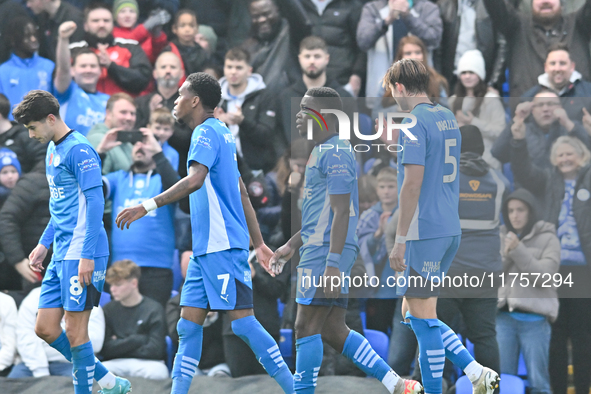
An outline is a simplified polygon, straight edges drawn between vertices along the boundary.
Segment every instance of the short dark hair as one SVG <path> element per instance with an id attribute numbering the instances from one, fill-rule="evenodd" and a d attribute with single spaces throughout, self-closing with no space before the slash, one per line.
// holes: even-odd
<path id="1" fill-rule="evenodd" d="M 10 102 L 6 96 L 4 94 L 0 93 L 0 115 L 5 119 L 7 119 L 9 115 L 10 107 Z"/>
<path id="2" fill-rule="evenodd" d="M 301 41 L 299 48 L 299 54 L 304 50 L 311 50 L 320 49 L 327 53 L 328 53 L 328 48 L 325 40 L 320 37 L 316 36 L 308 36 Z"/>
<path id="3" fill-rule="evenodd" d="M 180 9 L 175 15 L 173 21 L 173 26 L 177 26 L 180 16 L 185 15 L 183 14 L 188 14 L 194 17 L 197 24 L 199 24 L 197 14 L 193 10 L 186 8 L 182 9 Z"/>
<path id="4" fill-rule="evenodd" d="M 342 110 L 343 107 L 341 98 L 338 92 L 332 88 L 326 87 L 315 87 L 307 90 L 306 95 L 318 99 L 317 101 L 323 108 L 328 109 L 333 109 Z"/>
<path id="5" fill-rule="evenodd" d="M 101 2 L 94 2 L 90 4 L 84 9 L 84 22 L 88 22 L 88 17 L 90 13 L 91 12 L 98 9 L 104 9 L 108 11 L 112 14 L 112 10 L 105 4 Z"/>
<path id="6" fill-rule="evenodd" d="M 31 90 L 16 107 L 13 111 L 14 119 L 19 123 L 25 125 L 37 121 L 44 122 L 49 114 L 53 115 L 60 120 L 60 116 L 59 112 L 60 106 L 57 99 L 53 95 L 46 91 L 42 90 Z"/>
<path id="7" fill-rule="evenodd" d="M 77 48 L 72 50 L 71 55 L 71 65 L 75 65 L 76 61 L 79 56 L 89 54 L 95 56 L 97 60 L 100 64 L 100 60 L 97 54 L 89 48 L 87 47 L 83 47 L 81 48 Z"/>
<path id="8" fill-rule="evenodd" d="M 395 83 L 403 84 L 408 94 L 414 94 L 427 93 L 429 86 L 429 72 L 426 67 L 422 62 L 412 59 L 402 59 L 391 65 L 383 79 L 383 87 L 394 87 Z"/>
<path id="9" fill-rule="evenodd" d="M 128 94 L 123 92 L 119 92 L 112 95 L 110 97 L 107 101 L 106 106 L 106 110 L 112 110 L 115 103 L 120 100 L 125 100 L 129 102 L 137 108 L 137 106 L 133 98 L 133 97 Z"/>
<path id="10" fill-rule="evenodd" d="M 188 90 L 196 96 L 199 97 L 204 107 L 209 109 L 213 109 L 221 102 L 221 88 L 219 83 L 215 78 L 208 74 L 203 72 L 197 72 L 189 75 L 186 80 L 189 85 Z"/>
<path id="11" fill-rule="evenodd" d="M 242 61 L 243 61 L 250 65 L 250 54 L 246 51 L 243 49 L 239 47 L 235 47 L 231 49 L 225 54 L 225 60 Z"/>
<path id="12" fill-rule="evenodd" d="M 33 20 L 27 16 L 18 16 L 10 21 L 6 26 L 4 30 L 4 34 L 6 35 L 7 41 L 11 49 L 21 45 L 25 37 L 25 30 L 26 26 L 30 24 L 36 27 L 36 26 Z M 39 35 L 36 32 L 37 40 Z"/>
<path id="13" fill-rule="evenodd" d="M 553 44 L 549 47 L 547 52 L 546 55 L 546 59 L 550 53 L 556 51 L 564 51 L 568 53 L 570 59 L 570 51 L 568 45 L 565 43 L 558 42 Z"/>

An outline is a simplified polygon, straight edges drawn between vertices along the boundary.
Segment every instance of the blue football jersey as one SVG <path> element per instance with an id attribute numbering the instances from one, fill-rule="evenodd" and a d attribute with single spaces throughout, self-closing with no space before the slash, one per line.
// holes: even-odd
<path id="1" fill-rule="evenodd" d="M 461 136 L 456 119 L 451 111 L 440 105 L 434 105 L 423 103 L 416 106 L 411 112 L 417 119 L 417 124 L 413 127 L 408 129 L 418 140 L 412 140 L 401 131 L 399 137 L 399 144 L 403 146 L 403 151 L 398 153 L 398 191 L 400 192 L 404 180 L 406 164 L 424 165 L 424 175 L 418 204 L 410 225 L 407 235 L 407 240 L 420 240 L 459 235 L 461 231 L 458 209 L 459 205 L 459 169 L 461 142 Z M 410 118 L 405 118 L 404 123 L 410 123 Z"/>
<path id="2" fill-rule="evenodd" d="M 72 80 L 68 88 L 64 92 L 60 93 L 54 88 L 54 94 L 60 105 L 60 115 L 66 124 L 86 136 L 93 125 L 104 122 L 107 101 L 110 96 L 102 92 L 88 93 L 82 89 Z"/>
<path id="3" fill-rule="evenodd" d="M 87 212 L 86 198 L 83 192 L 96 187 L 102 187 L 101 165 L 99 157 L 86 138 L 76 131 L 72 131 L 56 144 L 52 140 L 48 146 L 46 160 L 46 174 L 50 190 L 50 198 L 49 205 L 52 223 L 54 228 L 53 255 L 53 260 L 79 260 L 82 256 L 85 238 L 87 234 L 86 222 Z M 109 252 L 106 232 L 101 220 L 98 238 L 94 252 L 94 257 L 108 256 Z"/>
<path id="4" fill-rule="evenodd" d="M 249 250 L 249 235 L 245 216 L 242 204 L 239 181 L 240 175 L 237 165 L 236 148 L 235 139 L 225 124 L 214 118 L 209 118 L 194 129 L 187 161 L 188 171 L 193 161 L 197 162 L 207 167 L 209 171 L 202 187 L 190 195 L 190 207 L 193 238 L 193 252 L 195 256 L 235 248 Z"/>
<path id="5" fill-rule="evenodd" d="M 356 170 L 357 166 L 352 148 L 348 140 L 341 140 L 335 135 L 322 144 L 316 145 L 311 154 L 306 166 L 302 212 L 302 223 L 301 236 L 303 243 L 302 249 L 312 246 L 330 246 L 330 233 L 334 216 L 330 203 L 330 195 L 345 194 L 351 193 L 350 204 L 349 223 L 345 247 L 356 251 L 359 247 L 356 232 L 359 213 L 358 197 L 357 174 Z"/>

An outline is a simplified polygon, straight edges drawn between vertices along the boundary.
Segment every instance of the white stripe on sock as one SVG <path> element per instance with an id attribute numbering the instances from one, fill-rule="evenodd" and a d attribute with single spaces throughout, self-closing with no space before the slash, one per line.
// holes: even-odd
<path id="1" fill-rule="evenodd" d="M 451 330 L 449 330 L 442 335 L 442 340 L 446 340 L 444 339 L 446 338 L 450 335 L 454 334 L 453 330 L 449 329 Z"/>
<path id="2" fill-rule="evenodd" d="M 457 348 L 457 347 L 462 346 L 462 344 L 458 339 L 458 341 L 447 347 L 447 348 L 450 352 Z"/>
<path id="3" fill-rule="evenodd" d="M 363 351 L 359 356 L 357 359 L 358 362 L 362 362 L 360 361 L 363 360 L 367 354 L 367 353 L 371 351 L 371 346 L 368 344 Z"/>
<path id="4" fill-rule="evenodd" d="M 93 379 L 88 379 L 88 384 L 92 386 L 93 382 Z"/>
<path id="5" fill-rule="evenodd" d="M 381 357 L 377 354 L 375 354 L 375 356 L 372 360 L 367 366 L 368 368 L 372 368 L 377 361 Z"/>
<path id="6" fill-rule="evenodd" d="M 364 340 L 360 346 L 358 348 L 356 352 L 353 357 L 356 361 L 357 360 L 359 355 L 363 350 L 368 343 L 368 342 L 365 338 Z"/>
<path id="7" fill-rule="evenodd" d="M 274 345 L 274 346 L 268 349 L 267 350 L 268 353 L 272 353 L 278 350 L 279 350 L 278 345 Z"/>
<path id="8" fill-rule="evenodd" d="M 370 348 L 370 350 L 367 355 L 364 359 L 362 363 L 362 365 L 366 366 L 367 364 L 376 354 L 374 350 Z"/>
<path id="9" fill-rule="evenodd" d="M 91 366 L 87 366 L 86 369 L 88 371 L 94 370 L 95 369 L 95 365 L 94 364 Z"/>
<path id="10" fill-rule="evenodd" d="M 196 367 L 192 364 L 185 362 L 181 362 L 181 367 L 183 367 L 187 369 L 194 370 L 196 371 Z"/>
<path id="11" fill-rule="evenodd" d="M 271 354 L 270 355 L 271 358 L 276 358 L 276 357 L 281 355 L 280 351 L 277 351 Z"/>
<path id="12" fill-rule="evenodd" d="M 438 364 L 436 365 L 431 365 L 429 366 L 431 371 L 434 371 L 443 370 L 445 364 Z"/>
<path id="13" fill-rule="evenodd" d="M 185 356 L 183 355 L 181 360 L 184 361 L 194 364 L 196 366 L 200 365 L 199 364 L 199 360 L 197 360 L 188 356 Z"/>
<path id="14" fill-rule="evenodd" d="M 426 350 L 427 356 L 438 356 L 445 355 L 445 350 L 443 349 L 439 349 L 441 350 Z"/>
<path id="15" fill-rule="evenodd" d="M 185 368 L 181 368 L 181 372 L 189 375 L 192 377 L 194 376 L 196 372 Z"/>
<path id="16" fill-rule="evenodd" d="M 433 378 L 437 378 L 442 377 L 443 373 L 444 372 L 438 372 L 436 373 L 432 373 Z"/>
<path id="17" fill-rule="evenodd" d="M 88 372 L 87 375 L 88 378 L 93 378 L 94 376 L 94 372 Z"/>
<path id="18" fill-rule="evenodd" d="M 446 347 L 447 347 L 447 345 L 454 341 L 458 340 L 458 338 L 453 336 L 450 337 L 443 341 L 443 346 Z"/>
<path id="19" fill-rule="evenodd" d="M 438 357 L 436 358 L 428 358 L 428 362 L 431 363 L 438 363 L 445 362 L 445 357 Z"/>
<path id="20" fill-rule="evenodd" d="M 463 350 L 464 350 L 466 349 L 462 346 L 461 346 L 457 348 L 453 353 L 457 355 L 457 354 Z"/>

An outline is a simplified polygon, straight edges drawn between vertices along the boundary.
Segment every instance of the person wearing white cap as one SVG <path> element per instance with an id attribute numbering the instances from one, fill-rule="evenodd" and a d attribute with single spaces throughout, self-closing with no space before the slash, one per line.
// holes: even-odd
<path id="1" fill-rule="evenodd" d="M 491 155 L 490 150 L 495 140 L 499 136 L 506 126 L 504 107 L 497 93 L 489 90 L 485 82 L 486 74 L 484 58 L 479 50 L 467 50 L 459 60 L 456 72 L 458 79 L 455 89 L 455 94 L 449 98 L 449 107 L 455 115 L 459 125 L 473 125 L 479 128 L 484 139 L 485 151 L 483 155 L 484 160 L 493 168 L 500 168 L 500 163 Z"/>

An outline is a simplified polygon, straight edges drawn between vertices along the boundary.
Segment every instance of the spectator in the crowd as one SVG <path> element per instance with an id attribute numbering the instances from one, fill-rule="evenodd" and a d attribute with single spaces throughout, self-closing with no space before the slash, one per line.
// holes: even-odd
<path id="1" fill-rule="evenodd" d="M 283 296 L 288 286 L 290 275 L 290 270 L 287 266 L 280 275 L 273 277 L 252 257 L 249 261 L 253 292 L 253 301 L 255 316 L 267 332 L 279 343 L 280 335 L 280 319 L 277 307 L 277 299 Z M 234 378 L 248 375 L 265 374 L 265 370 L 252 351 L 248 351 L 248 345 L 233 333 L 231 326 L 231 322 L 227 314 L 224 314 L 223 329 L 224 353 L 226 361 Z"/>
<path id="2" fill-rule="evenodd" d="M 139 7 L 139 12 L 138 21 L 142 23 L 149 18 L 152 14 L 161 10 L 162 9 L 167 11 L 169 15 L 174 15 L 178 11 L 180 4 L 180 0 L 142 0 L 137 3 Z M 113 4 L 115 0 L 110 0 L 105 3 Z M 76 1 L 74 0 L 68 0 L 71 1 Z M 91 0 L 84 0 L 89 1 Z"/>
<path id="3" fill-rule="evenodd" d="M 174 36 L 170 43 L 164 50 L 170 50 L 176 54 L 181 58 L 185 75 L 187 76 L 193 73 L 202 71 L 209 60 L 209 54 L 203 47 L 196 42 L 196 37 L 199 31 L 197 15 L 192 9 L 180 9 L 175 16 L 172 27 L 172 32 Z"/>
<path id="4" fill-rule="evenodd" d="M 101 73 L 101 69 L 98 55 L 88 48 L 80 48 L 71 55 L 68 43 L 69 38 L 77 28 L 74 22 L 69 21 L 63 23 L 59 29 L 59 37 L 57 45 L 56 62 L 56 68 L 54 78 L 54 93 L 60 105 L 63 119 L 68 126 L 86 136 L 93 125 L 104 122 L 107 99 L 109 99 L 109 95 L 97 91 L 97 86 Z"/>
<path id="5" fill-rule="evenodd" d="M 365 75 L 366 67 L 366 57 L 364 52 L 360 51 L 357 45 L 356 33 L 361 14 L 362 4 L 359 0 L 334 0 L 330 1 L 300 0 L 306 15 L 312 26 L 311 35 L 323 38 L 327 45 L 327 51 L 332 58 L 326 70 L 329 77 L 341 85 L 345 85 L 345 89 L 354 96 L 358 95 L 361 89 L 362 79 Z"/>
<path id="6" fill-rule="evenodd" d="M 6 62 L 11 54 L 10 44 L 7 38 L 10 34 L 10 21 L 11 21 L 19 17 L 28 17 L 30 14 L 22 2 L 3 0 L 5 1 L 0 2 L 0 63 Z"/>
<path id="7" fill-rule="evenodd" d="M 525 285 L 520 283 L 513 286 L 506 285 L 499 288 L 498 297 L 499 312 L 496 319 L 497 337 L 500 354 L 500 373 L 518 375 L 518 361 L 521 353 L 526 364 L 528 385 L 532 393 L 550 394 L 549 363 L 549 353 L 551 334 L 551 323 L 557 319 L 559 306 L 556 287 L 544 287 L 541 283 L 537 285 Z M 505 277 L 537 275 L 555 275 L 559 270 L 561 249 L 554 225 L 537 218 L 535 197 L 525 189 L 519 189 L 509 195 L 503 205 L 503 216 L 505 225 L 501 226 L 501 250 Z"/>
<path id="8" fill-rule="evenodd" d="M 585 129 L 590 136 L 591 136 L 591 115 L 587 109 L 583 107 L 582 111 L 584 115 L 583 116 L 582 122 Z"/>
<path id="9" fill-rule="evenodd" d="M 162 151 L 172 166 L 175 171 L 178 171 L 179 163 L 179 155 L 177 151 L 168 144 L 168 140 L 173 134 L 174 130 L 175 120 L 170 110 L 164 107 L 153 110 L 150 116 L 150 121 L 147 126 L 152 132 L 162 148 Z"/>
<path id="10" fill-rule="evenodd" d="M 520 103 L 516 109 L 512 124 L 508 125 L 495 142 L 491 151 L 492 155 L 502 163 L 508 163 L 511 159 L 512 147 L 515 143 L 515 135 L 523 135 L 526 141 L 526 150 L 534 165 L 544 169 L 552 167 L 550 159 L 550 148 L 557 138 L 564 135 L 568 135 L 576 137 L 583 141 L 588 147 L 591 142 L 591 137 L 582 125 L 577 122 L 573 122 L 562 107 L 557 93 L 545 89 L 537 93 L 532 101 Z M 513 164 L 511 169 L 515 171 Z"/>
<path id="11" fill-rule="evenodd" d="M 139 12 L 139 7 L 136 0 L 115 0 L 113 3 L 113 16 L 117 25 L 113 29 L 113 37 L 118 38 L 129 39 L 137 41 L 153 65 L 158 55 L 168 42 L 166 35 L 163 31 L 162 27 L 170 20 L 170 14 L 165 10 L 161 9 L 155 10 L 142 24 L 137 24 Z"/>
<path id="12" fill-rule="evenodd" d="M 18 159 L 23 173 L 31 172 L 35 166 L 40 167 L 35 169 L 44 170 L 44 161 L 46 154 L 46 146 L 33 139 L 29 138 L 28 130 L 23 126 L 13 121 L 8 120 L 11 106 L 6 96 L 0 93 L 0 148 L 6 147 L 16 153 Z"/>
<path id="13" fill-rule="evenodd" d="M 41 281 L 41 276 L 30 269 L 28 256 L 37 245 L 50 219 L 49 205 L 50 193 L 45 174 L 39 171 L 33 171 L 23 175 L 0 210 L 0 248 L 4 253 L 5 261 L 0 264 L 0 290 L 16 290 L 27 289 L 31 284 Z M 48 264 L 51 258 L 51 251 L 44 260 L 44 267 Z"/>
<path id="14" fill-rule="evenodd" d="M 165 379 L 169 377 L 169 372 L 163 360 L 166 354 L 165 336 L 167 332 L 163 307 L 156 301 L 142 295 L 138 288 L 141 277 L 141 269 L 132 260 L 122 260 L 113 263 L 107 271 L 106 278 L 113 300 L 104 306 L 105 326 L 106 324 L 104 343 L 101 353 L 104 360 L 103 365 L 114 374 L 133 377 L 141 377 L 149 379 Z"/>
<path id="15" fill-rule="evenodd" d="M 360 20 L 356 30 L 356 39 L 360 49 L 367 52 L 367 66 L 366 97 L 381 97 L 384 92 L 381 79 L 393 61 L 398 48 L 399 40 L 409 34 L 420 38 L 431 51 L 439 46 L 442 35 L 443 27 L 438 7 L 433 2 L 422 0 L 411 2 L 407 0 L 375 0 L 366 3 L 363 7 Z"/>
<path id="16" fill-rule="evenodd" d="M 513 5 L 506 0 L 484 0 L 484 4 L 496 30 L 505 36 L 507 41 L 509 57 L 507 63 L 509 69 L 510 93 L 512 97 L 518 97 L 537 83 L 537 76 L 544 72 L 544 62 L 548 50 L 551 45 L 560 42 L 566 43 L 570 48 L 572 55 L 572 59 L 577 65 L 584 78 L 590 81 L 591 75 L 591 63 L 589 49 L 591 33 L 591 0 L 586 0 L 584 5 L 576 12 L 564 15 L 560 0 L 532 0 L 531 5 L 531 14 L 517 11 Z"/>
<path id="17" fill-rule="evenodd" d="M 0 148 L 0 210 L 4 203 L 16 185 L 21 175 L 21 166 L 15 153 L 7 148 Z"/>
<path id="18" fill-rule="evenodd" d="M 39 38 L 40 42 L 39 54 L 44 57 L 54 61 L 56 56 L 56 50 L 59 37 L 59 28 L 64 22 L 71 21 L 81 28 L 75 30 L 69 38 L 73 43 L 84 39 L 84 31 L 82 28 L 84 21 L 82 10 L 71 4 L 67 1 L 59 0 L 27 0 L 26 5 L 35 16 L 34 18 L 40 32 L 42 32 Z"/>
<path id="19" fill-rule="evenodd" d="M 129 259 L 135 262 L 141 269 L 138 292 L 157 301 L 164 307 L 170 296 L 173 284 L 172 268 L 175 244 L 174 223 L 174 206 L 170 205 L 154 211 L 147 215 L 144 225 L 121 232 L 114 223 L 116 215 L 112 216 L 111 254 L 113 261 Z M 121 170 L 107 174 L 104 178 L 106 199 L 113 201 L 113 211 L 117 213 L 127 207 L 135 205 L 158 195 L 169 188 L 178 181 L 179 176 L 166 157 L 160 145 L 150 130 L 142 129 L 144 140 L 134 144 L 132 150 L 133 163 L 129 171 Z"/>
<path id="20" fill-rule="evenodd" d="M 132 144 L 129 142 L 121 142 L 117 140 L 118 132 L 124 132 L 133 130 L 136 119 L 136 106 L 133 98 L 125 93 L 116 93 L 109 98 L 106 105 L 105 123 L 100 123 L 93 126 L 89 132 L 87 137 L 89 141 L 101 157 L 102 163 L 102 173 L 105 174 L 120 170 L 128 171 L 132 163 Z"/>
<path id="21" fill-rule="evenodd" d="M 241 46 L 250 54 L 253 70 L 262 76 L 270 90 L 280 90 L 294 83 L 301 76 L 296 57 L 298 43 L 306 36 L 301 34 L 307 29 L 302 22 L 282 18 L 275 0 L 257 0 L 249 2 L 248 9 L 252 23 L 249 37 Z"/>
<path id="22" fill-rule="evenodd" d="M 242 1 L 236 2 L 232 0 L 182 0 L 181 3 L 184 8 L 194 10 L 197 14 L 202 23 L 212 27 L 214 29 L 215 33 L 221 41 L 226 41 L 226 37 L 229 33 L 229 31 L 234 27 L 229 24 L 230 16 L 232 9 L 233 3 L 245 3 Z M 223 42 L 222 47 L 224 54 L 227 50 L 227 46 Z"/>
<path id="23" fill-rule="evenodd" d="M 17 357 L 17 338 L 16 334 L 17 312 L 17 307 L 14 299 L 10 296 L 1 292 L 0 293 L 0 376 L 4 377 L 9 373 Z"/>
<path id="24" fill-rule="evenodd" d="M 207 53 L 212 63 L 221 64 L 223 63 L 223 60 L 218 61 L 216 52 L 218 44 L 218 38 L 213 28 L 207 25 L 199 24 L 198 30 L 198 34 L 196 35 L 195 40 Z"/>
<path id="25" fill-rule="evenodd" d="M 225 57 L 224 76 L 220 81 L 222 93 L 222 100 L 218 106 L 215 116 L 227 125 L 235 139 L 237 154 L 241 156 L 252 170 L 270 171 L 276 163 L 278 152 L 282 153 L 283 137 L 277 126 L 275 99 L 266 88 L 265 82 L 260 74 L 253 74 L 248 52 L 238 47 L 228 51 Z"/>
<path id="26" fill-rule="evenodd" d="M 492 156 L 490 151 L 496 139 L 506 127 L 505 111 L 498 94 L 489 91 L 486 82 L 486 71 L 484 58 L 479 50 L 469 50 L 464 52 L 458 63 L 457 73 L 458 81 L 455 87 L 455 94 L 449 98 L 448 103 L 457 120 L 459 126 L 470 125 L 476 126 L 482 135 L 485 149 L 482 157 L 489 165 L 495 168 L 500 168 L 500 163 Z"/>
<path id="27" fill-rule="evenodd" d="M 427 94 L 433 100 L 441 104 L 446 106 L 448 105 L 447 100 L 449 86 L 447 80 L 432 67 L 428 64 L 428 53 L 427 48 L 422 40 L 415 36 L 409 35 L 400 39 L 397 52 L 394 61 L 398 61 L 402 59 L 411 59 L 421 61 L 426 67 L 429 73 L 429 84 Z M 386 91 L 385 96 L 386 96 L 393 101 L 391 93 L 392 92 Z"/>
<path id="28" fill-rule="evenodd" d="M 591 190 L 591 155 L 587 147 L 577 139 L 570 136 L 559 137 L 554 143 L 550 152 L 550 160 L 554 169 L 543 169 L 535 165 L 528 152 L 529 141 L 522 130 L 516 129 L 513 133 L 514 142 L 510 145 L 511 155 L 511 164 L 516 181 L 535 195 L 541 208 L 542 219 L 555 225 L 560 243 L 561 264 L 559 272 L 564 280 L 570 280 L 572 284 L 558 287 L 559 305 L 558 316 L 552 327 L 552 337 L 550 347 L 550 376 L 553 393 L 564 394 L 567 390 L 567 367 L 569 363 L 567 344 L 570 338 L 572 344 L 572 364 L 574 368 L 574 385 L 577 394 L 589 392 L 591 361 L 591 314 L 582 312 L 591 310 L 591 302 L 588 284 L 591 280 L 591 200 L 589 191 Z"/>
<path id="29" fill-rule="evenodd" d="M 351 97 L 351 94 L 346 91 L 335 79 L 330 78 L 327 74 L 327 68 L 329 64 L 336 60 L 331 60 L 328 47 L 326 43 L 321 37 L 311 36 L 305 38 L 300 44 L 298 59 L 302 74 L 301 78 L 293 84 L 281 92 L 281 107 L 279 123 L 283 128 L 286 142 L 289 143 L 301 137 L 295 126 L 295 116 L 299 110 L 299 101 L 310 88 L 326 86 L 335 89 L 341 97 Z M 344 101 L 344 111 L 347 113 L 353 113 L 348 100 Z"/>
<path id="30" fill-rule="evenodd" d="M 452 278 L 467 275 L 480 277 L 492 273 L 496 275 L 502 272 L 502 262 L 500 253 L 499 222 L 501 205 L 509 190 L 509 181 L 498 171 L 490 167 L 484 159 L 485 145 L 482 134 L 476 125 L 461 126 L 461 152 L 458 170 L 460 187 L 459 214 L 462 231 L 462 238 L 460 246 L 446 275 Z M 474 345 L 474 352 L 476 360 L 483 365 L 499 371 L 499 348 L 496 340 L 495 319 L 497 304 L 497 288 L 489 284 L 477 289 L 466 286 L 450 286 L 446 284 L 441 290 L 441 296 L 437 304 L 437 317 L 457 332 L 461 329 L 460 316 L 466 329 L 464 334 Z M 449 380 L 451 377 L 446 368 L 443 376 Z"/>
<path id="31" fill-rule="evenodd" d="M 571 120 L 581 121 L 584 115 L 583 108 L 589 108 L 591 111 L 591 82 L 584 79 L 580 72 L 576 70 L 576 66 L 575 62 L 571 60 L 571 55 L 568 48 L 565 44 L 559 43 L 551 46 L 548 51 L 544 65 L 544 73 L 538 76 L 537 85 L 533 87 L 523 94 L 523 97 L 534 97 L 536 93 L 543 89 L 549 89 L 556 92 L 561 97 L 562 105 Z"/>
<path id="32" fill-rule="evenodd" d="M 18 310 L 18 318 L 16 327 L 17 337 L 17 347 L 22 363 L 15 365 L 8 376 L 10 378 L 41 377 L 53 375 L 72 377 L 72 364 L 63 355 L 37 336 L 35 329 L 36 319 L 41 291 L 41 287 L 35 287 L 23 300 Z M 91 311 L 88 329 L 88 333 L 94 352 L 98 353 L 102 349 L 105 338 L 105 318 L 102 308 L 96 307 Z M 65 328 L 65 319 L 62 317 L 61 325 Z"/>
<path id="33" fill-rule="evenodd" d="M 460 75 L 455 73 L 460 59 L 466 51 L 477 49 L 481 52 L 485 61 L 485 69 L 486 81 L 489 86 L 500 86 L 499 78 L 503 76 L 507 51 L 506 39 L 495 29 L 482 0 L 441 0 L 437 2 L 443 23 L 443 33 L 440 47 L 436 51 L 433 59 L 435 66 L 449 82 L 453 91 Z"/>
<path id="34" fill-rule="evenodd" d="M 69 48 L 89 47 L 98 55 L 101 68 L 101 74 L 96 90 L 110 95 L 120 92 L 136 95 L 143 91 L 150 81 L 151 72 L 151 64 L 141 47 L 134 41 L 116 38 L 113 37 L 113 16 L 109 7 L 101 3 L 94 3 L 85 9 L 85 16 L 84 29 L 85 33 L 83 41 L 72 43 Z"/>
<path id="35" fill-rule="evenodd" d="M 4 94 L 13 106 L 20 103 L 25 94 L 32 90 L 36 89 L 49 91 L 51 87 L 51 80 L 55 65 L 51 60 L 40 57 L 37 52 L 39 48 L 39 41 L 37 33 L 37 29 L 32 20 L 27 17 L 19 17 L 9 22 L 8 36 L 12 53 L 10 59 L 4 63 L 0 65 L 0 93 Z M 12 110 L 9 114 L 9 119 L 12 120 Z"/>

